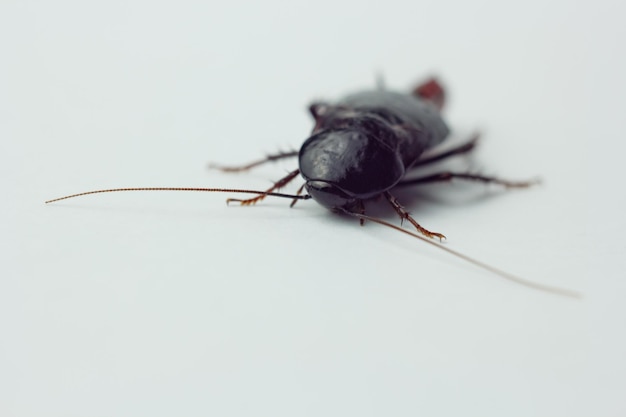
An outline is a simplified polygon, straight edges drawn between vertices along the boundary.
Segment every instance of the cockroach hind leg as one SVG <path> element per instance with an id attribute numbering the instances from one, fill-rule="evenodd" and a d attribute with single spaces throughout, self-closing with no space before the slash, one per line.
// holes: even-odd
<path id="1" fill-rule="evenodd" d="M 398 201 L 396 198 L 387 191 L 384 194 L 386 198 L 391 205 L 399 216 L 402 222 L 405 220 L 409 221 L 417 230 L 419 232 L 425 236 L 431 238 L 437 238 L 441 242 L 447 237 L 440 233 L 430 231 L 420 225 L 406 210 Z"/>
<path id="2" fill-rule="evenodd" d="M 274 183 L 275 184 L 264 192 L 270 193 L 283 187 L 290 183 L 300 173 L 300 169 L 296 169 L 288 174 L 284 177 Z M 255 197 L 247 199 L 240 199 L 230 198 L 225 201 L 229 204 L 232 202 L 239 202 L 242 206 L 246 206 L 253 205 L 262 200 L 266 197 L 266 194 L 261 194 Z"/>
<path id="3" fill-rule="evenodd" d="M 428 155 L 418 160 L 411 168 L 411 169 L 434 163 L 455 156 L 459 155 L 466 154 L 474 150 L 478 142 L 480 137 L 479 133 L 474 133 L 469 140 L 453 148 L 436 153 Z"/>
<path id="4" fill-rule="evenodd" d="M 469 181 L 480 182 L 487 184 L 496 184 L 508 188 L 527 188 L 540 183 L 540 179 L 536 179 L 527 181 L 515 181 L 505 180 L 495 177 L 476 174 L 451 172 L 449 171 L 445 171 L 426 176 L 402 181 L 397 184 L 398 187 L 413 185 L 424 184 L 436 182 L 448 182 L 457 179 Z"/>

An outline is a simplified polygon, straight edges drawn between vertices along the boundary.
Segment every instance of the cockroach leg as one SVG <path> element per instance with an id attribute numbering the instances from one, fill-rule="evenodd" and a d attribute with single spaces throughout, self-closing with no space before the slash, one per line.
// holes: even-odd
<path id="1" fill-rule="evenodd" d="M 300 169 L 296 169 L 281 179 L 277 181 L 274 185 L 265 191 L 267 193 L 273 192 L 285 186 L 293 180 L 300 173 Z M 227 199 L 227 204 L 234 202 L 238 202 L 242 205 L 252 205 L 264 199 L 266 196 L 265 194 L 261 194 L 255 197 L 248 199 L 237 199 L 231 198 Z"/>
<path id="2" fill-rule="evenodd" d="M 463 154 L 470 152 L 475 148 L 477 143 L 479 139 L 479 134 L 475 133 L 470 140 L 458 146 L 434 155 L 425 157 L 417 161 L 411 168 L 421 167 L 428 164 L 434 163 L 453 156 Z"/>
<path id="3" fill-rule="evenodd" d="M 253 168 L 269 162 L 277 161 L 278 160 L 297 156 L 299 152 L 297 151 L 291 151 L 287 152 L 281 152 L 274 154 L 267 155 L 265 158 L 240 166 L 222 166 L 217 164 L 211 163 L 209 164 L 209 168 L 219 170 L 225 172 L 241 172 L 249 170 Z"/>
<path id="4" fill-rule="evenodd" d="M 464 173 L 458 173 L 446 171 L 418 178 L 401 181 L 395 186 L 404 186 L 424 184 L 428 183 L 450 181 L 454 179 L 459 179 L 471 181 L 476 181 L 486 183 L 492 183 L 500 185 L 506 188 L 526 188 L 538 184 L 540 180 L 520 181 L 512 181 L 504 180 L 494 177 Z"/>
<path id="5" fill-rule="evenodd" d="M 441 241 L 446 238 L 444 234 L 429 231 L 421 226 L 405 209 L 398 201 L 398 200 L 387 191 L 385 191 L 384 194 L 386 198 L 391 205 L 400 217 L 401 221 L 407 220 L 422 234 L 430 238 L 437 238 Z"/>
<path id="6" fill-rule="evenodd" d="M 355 212 L 362 216 L 360 218 L 359 216 L 359 221 L 361 226 L 364 226 L 365 222 L 365 218 L 363 216 L 364 216 L 366 212 L 364 202 L 364 201 L 360 199 L 356 201 L 355 209 L 357 210 Z"/>
<path id="7" fill-rule="evenodd" d="M 303 191 L 306 184 L 307 183 L 303 183 L 298 189 L 296 193 L 297 196 L 300 196 Z M 299 199 L 298 198 L 294 198 L 290 204 L 290 208 L 293 208 Z"/>

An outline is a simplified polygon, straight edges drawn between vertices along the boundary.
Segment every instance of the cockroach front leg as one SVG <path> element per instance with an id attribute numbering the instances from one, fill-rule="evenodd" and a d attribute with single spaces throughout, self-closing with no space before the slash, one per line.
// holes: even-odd
<path id="1" fill-rule="evenodd" d="M 405 209 L 397 200 L 394 196 L 393 196 L 387 191 L 385 191 L 384 195 L 388 201 L 400 217 L 402 221 L 407 220 L 421 233 L 426 236 L 430 238 L 438 238 L 440 241 L 446 238 L 444 234 L 429 231 L 420 225 Z"/>
<path id="2" fill-rule="evenodd" d="M 296 169 L 288 174 L 288 175 L 279 180 L 271 187 L 264 192 L 268 193 L 273 192 L 285 186 L 293 180 L 300 173 L 300 169 Z M 264 199 L 266 196 L 265 194 L 261 194 L 255 197 L 248 199 L 239 199 L 231 198 L 227 199 L 227 204 L 234 202 L 239 202 L 244 206 L 248 205 L 252 205 Z"/>

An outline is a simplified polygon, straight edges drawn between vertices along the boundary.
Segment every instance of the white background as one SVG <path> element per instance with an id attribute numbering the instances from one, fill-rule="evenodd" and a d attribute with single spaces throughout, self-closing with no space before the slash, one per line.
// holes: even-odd
<path id="1" fill-rule="evenodd" d="M 623 2 L 612 1 L 388 1 L 381 3 L 324 1 L 262 2 L 151 1 L 4 1 L 0 7 L 0 186 L 2 190 L 0 268 L 0 414 L 4 416 L 169 416 L 173 415 L 268 416 L 622 416 L 626 414 L 624 206 L 625 81 Z M 248 174 L 230 175 L 205 169 L 208 161 L 238 164 L 278 150 L 298 148 L 313 125 L 305 109 L 311 99 L 335 99 L 348 92 L 373 86 L 378 73 L 391 88 L 405 90 L 432 73 L 439 76 L 450 92 L 445 114 L 459 141 L 475 128 L 484 134 L 475 157 L 456 161 L 467 169 L 519 180 L 540 176 L 544 184 L 528 190 L 505 192 L 481 185 L 445 184 L 401 193 L 403 201 L 425 227 L 448 235 L 446 246 L 536 282 L 580 291 L 581 301 L 537 291 L 504 280 L 395 231 L 332 214 L 310 200 L 290 210 L 286 200 L 270 199 L 252 208 L 226 207 L 224 193 L 128 193 L 91 196 L 47 206 L 42 201 L 78 191 L 121 186 L 195 186 L 264 188 L 296 166 L 296 160 L 267 165 Z M 390 210 L 373 208 L 371 212 L 397 223 Z"/>

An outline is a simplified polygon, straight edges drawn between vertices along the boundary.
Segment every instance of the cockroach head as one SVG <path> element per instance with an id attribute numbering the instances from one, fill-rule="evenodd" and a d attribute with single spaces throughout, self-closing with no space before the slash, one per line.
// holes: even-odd
<path id="1" fill-rule="evenodd" d="M 305 180 L 308 193 L 320 204 L 332 210 L 353 208 L 361 201 L 378 195 L 396 184 L 403 177 L 404 167 L 397 153 L 385 141 L 379 130 L 366 129 L 362 124 L 335 129 L 327 129 L 316 133 L 303 144 L 299 154 L 299 163 L 300 171 Z"/>
<path id="2" fill-rule="evenodd" d="M 350 195 L 331 183 L 326 181 L 318 180 L 310 180 L 306 182 L 305 187 L 309 195 L 319 204 L 331 210 L 336 211 L 342 209 L 350 210 L 359 204 L 358 199 Z"/>

